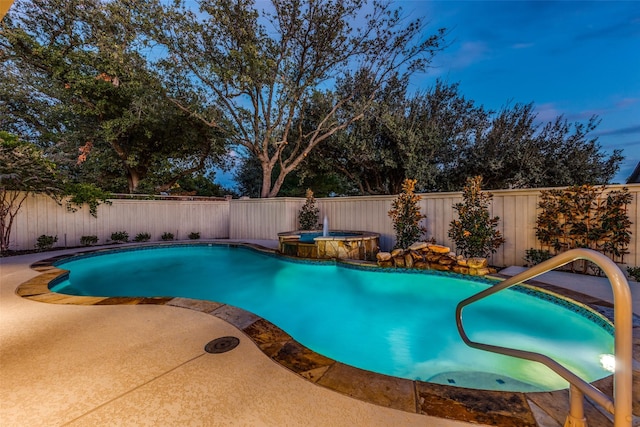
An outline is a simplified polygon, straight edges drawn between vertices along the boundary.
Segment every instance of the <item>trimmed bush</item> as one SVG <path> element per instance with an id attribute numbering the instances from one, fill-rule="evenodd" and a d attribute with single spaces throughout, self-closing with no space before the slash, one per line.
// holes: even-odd
<path id="1" fill-rule="evenodd" d="M 627 271 L 630 277 L 634 278 L 636 280 L 634 281 L 640 282 L 640 267 L 627 267 Z"/>
<path id="2" fill-rule="evenodd" d="M 111 240 L 115 243 L 125 243 L 129 241 L 129 236 L 127 232 L 125 231 L 119 231 L 111 234 Z"/>
<path id="3" fill-rule="evenodd" d="M 489 211 L 489 206 L 493 197 L 491 193 L 481 192 L 482 176 L 467 178 L 466 184 L 463 190 L 463 202 L 454 204 L 453 208 L 458 214 L 458 219 L 451 221 L 448 235 L 455 243 L 457 253 L 468 257 L 482 257 L 487 258 L 496 251 L 505 241 L 497 227 L 499 220 L 499 216 L 491 217 Z"/>
<path id="4" fill-rule="evenodd" d="M 313 230 L 319 228 L 319 209 L 315 205 L 315 200 L 312 189 L 306 189 L 306 200 L 300 211 L 298 216 L 299 222 L 300 230 Z"/>
<path id="5" fill-rule="evenodd" d="M 35 247 L 39 250 L 46 250 L 51 249 L 58 239 L 57 236 L 42 235 L 37 238 L 37 241 Z"/>
<path id="6" fill-rule="evenodd" d="M 86 235 L 88 236 L 83 236 L 80 238 L 80 242 L 82 246 L 90 246 L 95 245 L 98 241 L 98 237 L 95 235 Z"/>
<path id="7" fill-rule="evenodd" d="M 169 232 L 166 232 L 162 234 L 161 239 L 164 241 L 170 241 L 174 240 L 174 234 Z"/>
<path id="8" fill-rule="evenodd" d="M 188 235 L 188 238 L 192 240 L 196 240 L 200 239 L 200 233 L 198 232 L 193 232 Z"/>
<path id="9" fill-rule="evenodd" d="M 392 209 L 387 213 L 392 220 L 396 236 L 396 241 L 395 248 L 406 249 L 412 244 L 418 241 L 426 232 L 426 228 L 420 225 L 420 221 L 427 217 L 421 213 L 419 203 L 421 197 L 415 194 L 414 191 L 417 180 L 405 179 L 402 186 L 402 191 L 392 203 Z"/>
<path id="10" fill-rule="evenodd" d="M 151 236 L 150 234 L 145 232 L 146 233 L 138 233 L 134 239 L 135 242 L 146 242 L 150 240 Z"/>
<path id="11" fill-rule="evenodd" d="M 531 248 L 526 250 L 524 259 L 528 266 L 533 266 L 538 264 L 551 258 L 552 254 L 547 250 Z"/>

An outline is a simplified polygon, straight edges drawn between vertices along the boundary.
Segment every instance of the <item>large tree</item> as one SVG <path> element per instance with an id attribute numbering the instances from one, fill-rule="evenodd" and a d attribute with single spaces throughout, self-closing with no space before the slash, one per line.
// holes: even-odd
<path id="1" fill-rule="evenodd" d="M 166 190 L 181 178 L 207 169 L 220 162 L 225 150 L 225 136 L 179 108 L 167 98 L 161 77 L 150 66 L 144 38 L 133 20 L 129 2 L 118 0 L 106 2 L 98 0 L 35 0 L 16 3 L 1 24 L 0 41 L 1 70 L 8 78 L 0 82 L 1 125 L 47 147 L 57 155 L 56 161 L 63 165 L 62 156 L 67 158 L 66 165 L 81 179 L 99 182 L 112 191 L 136 191 L 144 180 L 146 189 Z M 121 177 L 126 178 L 126 185 L 120 186 Z"/>
<path id="2" fill-rule="evenodd" d="M 386 2 L 369 3 L 364 0 L 272 0 L 269 11 L 259 12 L 251 0 L 201 0 L 197 11 L 191 10 L 182 0 L 169 7 L 158 0 L 153 7 L 146 3 L 137 5 L 143 19 L 152 18 L 146 22 L 150 38 L 164 46 L 165 57 L 159 63 L 173 84 L 172 96 L 177 106 L 199 118 L 208 125 L 231 135 L 235 144 L 242 146 L 260 162 L 262 177 L 260 196 L 273 197 L 277 195 L 287 176 L 299 166 L 315 147 L 324 142 L 338 131 L 363 118 L 378 89 L 398 73 L 406 76 L 425 69 L 436 51 L 442 48 L 444 30 L 425 36 L 423 19 L 410 20 Z M 366 76 L 368 98 L 360 99 L 360 105 L 348 115 L 339 114 L 340 109 L 355 98 L 362 87 L 356 83 L 351 91 L 333 99 L 326 113 L 316 121 L 308 132 L 295 131 L 295 125 L 304 122 L 304 112 L 316 90 L 331 87 L 341 78 L 356 78 Z"/>

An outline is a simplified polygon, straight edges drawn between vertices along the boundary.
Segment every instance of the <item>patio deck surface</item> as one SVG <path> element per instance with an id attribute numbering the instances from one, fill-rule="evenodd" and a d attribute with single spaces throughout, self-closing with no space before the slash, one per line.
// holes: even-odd
<path id="1" fill-rule="evenodd" d="M 220 318 L 201 311 L 168 304 L 96 305 L 49 304 L 20 297 L 16 293 L 17 286 L 42 274 L 29 267 L 34 262 L 51 257 L 52 252 L 0 258 L 0 426 L 95 426 L 99 425 L 261 426 L 457 426 L 483 425 L 479 418 L 470 423 L 403 411 L 356 399 L 316 384 L 285 368 L 266 355 L 243 331 Z M 204 351 L 205 343 L 223 336 L 235 336 L 241 340 L 236 349 L 220 354 L 211 354 Z M 541 399 L 539 407 L 530 401 L 536 416 L 536 424 L 542 427 L 554 427 L 562 425 L 553 414 L 558 408 L 548 408 Z M 252 241 L 263 246 L 273 248 L 277 241 Z M 639 359 L 637 335 L 634 356 Z M 52 253 L 58 255 L 77 251 L 66 250 Z M 565 403 L 556 403 L 561 411 Z"/>

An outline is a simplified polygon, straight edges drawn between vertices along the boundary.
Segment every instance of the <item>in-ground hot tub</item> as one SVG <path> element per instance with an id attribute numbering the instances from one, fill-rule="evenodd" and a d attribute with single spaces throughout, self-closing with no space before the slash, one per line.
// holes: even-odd
<path id="1" fill-rule="evenodd" d="M 374 260 L 379 249 L 379 234 L 365 231 L 344 231 L 336 230 L 323 234 L 322 230 L 304 231 L 298 230 L 279 233 L 279 252 L 285 255 L 302 258 L 323 259 L 331 259 L 336 258 L 341 259 Z"/>

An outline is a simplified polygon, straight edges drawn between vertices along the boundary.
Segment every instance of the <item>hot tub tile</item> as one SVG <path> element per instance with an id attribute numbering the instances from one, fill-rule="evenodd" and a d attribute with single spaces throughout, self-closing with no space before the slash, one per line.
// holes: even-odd
<path id="1" fill-rule="evenodd" d="M 319 384 L 355 398 L 383 406 L 410 412 L 416 412 L 416 405 L 413 381 L 374 373 L 337 362 L 316 382 Z"/>

